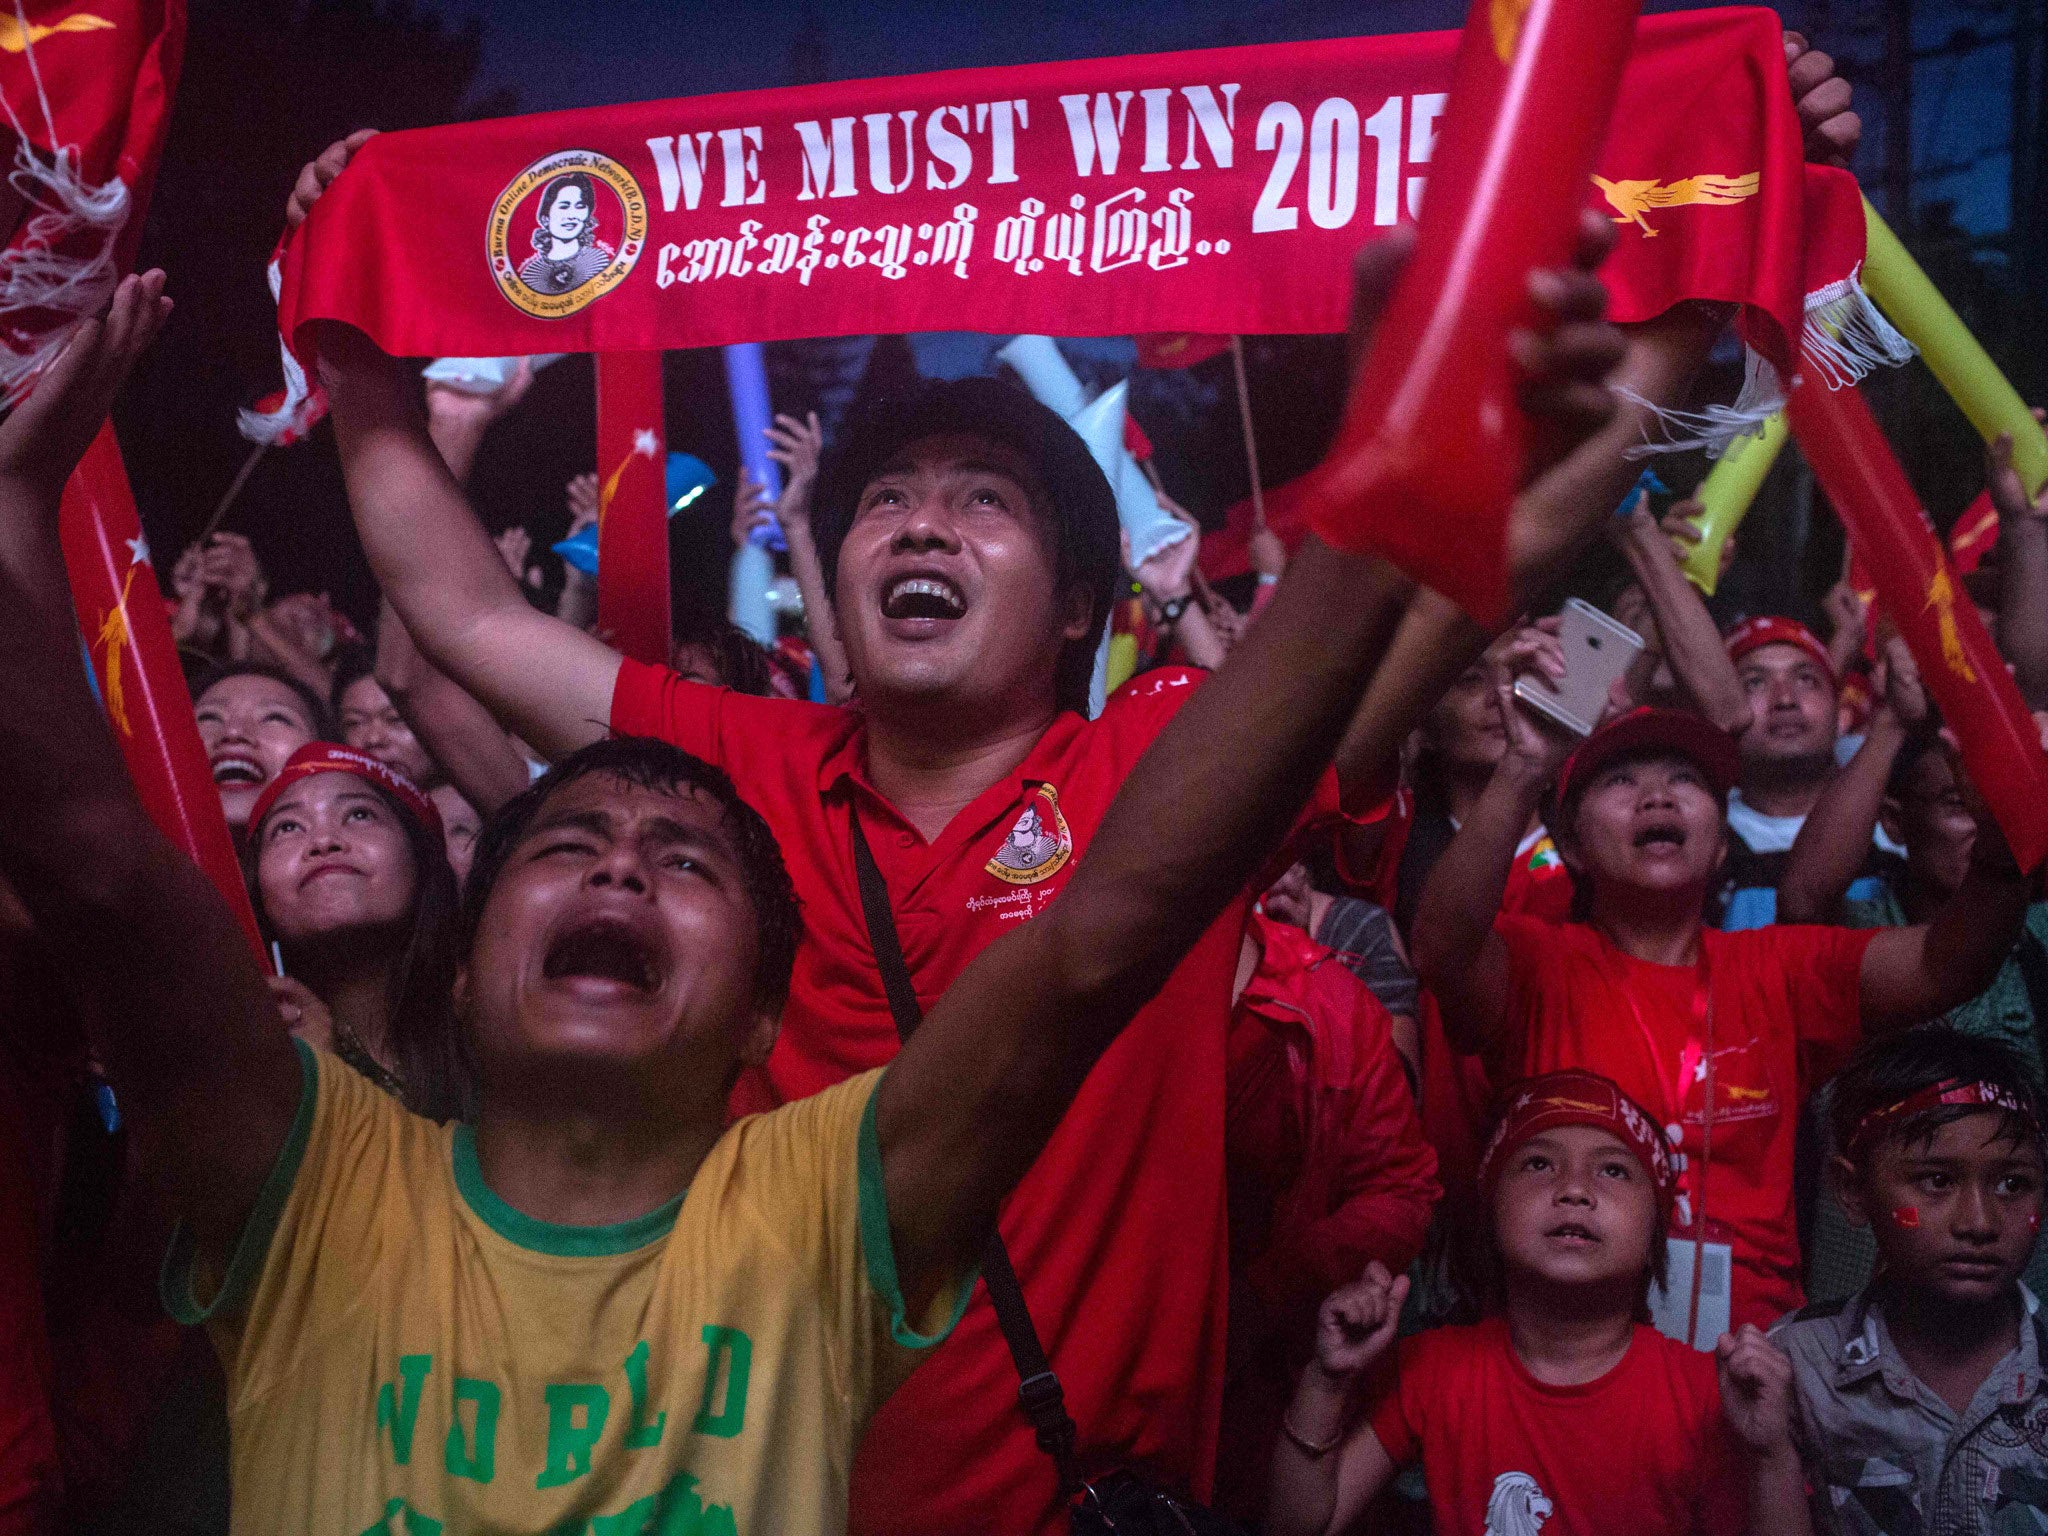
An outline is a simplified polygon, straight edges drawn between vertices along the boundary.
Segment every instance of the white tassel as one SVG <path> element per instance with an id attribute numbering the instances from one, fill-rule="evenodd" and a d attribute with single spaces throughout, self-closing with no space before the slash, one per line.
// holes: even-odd
<path id="1" fill-rule="evenodd" d="M 318 418 L 304 367 L 293 353 L 286 338 L 280 336 L 281 363 L 285 386 L 281 402 L 276 409 L 267 412 L 245 409 L 238 410 L 237 425 L 242 436 L 253 443 L 274 446 L 294 441 L 303 436 Z M 266 275 L 273 301 L 281 296 L 282 277 L 280 260 L 274 255 L 267 268 Z"/>
<path id="2" fill-rule="evenodd" d="M 1894 328 L 1860 286 L 1860 267 L 1848 277 L 1807 295 L 1802 340 L 1803 356 L 1830 389 L 1850 388 L 1878 366 L 1900 366 L 1917 354 L 1914 345 Z"/>
<path id="3" fill-rule="evenodd" d="M 1696 411 L 1659 407 L 1631 389 L 1617 388 L 1617 394 L 1651 415 L 1662 435 L 1625 449 L 1625 457 L 1632 460 L 1702 448 L 1710 460 L 1722 457 L 1736 440 L 1761 433 L 1764 422 L 1785 405 L 1785 388 L 1775 368 L 1754 349 L 1745 348 L 1744 380 L 1733 405 L 1712 404 Z"/>

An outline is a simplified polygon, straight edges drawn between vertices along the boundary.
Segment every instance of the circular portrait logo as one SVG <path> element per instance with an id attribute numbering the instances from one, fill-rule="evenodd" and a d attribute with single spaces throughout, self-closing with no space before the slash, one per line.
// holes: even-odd
<path id="1" fill-rule="evenodd" d="M 494 279 L 504 297 L 522 312 L 544 319 L 562 318 L 579 311 L 617 285 L 631 271 L 646 242 L 647 204 L 635 179 L 621 164 L 594 151 L 565 149 L 528 165 L 503 191 L 492 208 L 487 231 L 487 251 Z"/>

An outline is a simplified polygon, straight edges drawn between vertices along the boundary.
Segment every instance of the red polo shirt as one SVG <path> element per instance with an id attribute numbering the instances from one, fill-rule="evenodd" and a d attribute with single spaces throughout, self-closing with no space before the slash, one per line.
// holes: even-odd
<path id="1" fill-rule="evenodd" d="M 1128 773 L 1201 677 L 1181 668 L 1146 673 L 1119 692 L 1096 721 L 1062 712 L 1017 769 L 973 801 L 929 844 L 867 781 L 859 711 L 734 694 L 627 660 L 620 670 L 610 721 L 614 731 L 661 737 L 724 768 L 776 833 L 803 907 L 804 929 L 781 1033 L 764 1075 L 735 1096 L 744 1109 L 804 1096 L 893 1058 L 898 1044 L 859 905 L 849 837 L 856 810 L 890 891 L 903 948 L 920 1000 L 929 1008 L 984 945 L 1045 907 L 1063 887 Z M 1072 1109 L 1004 1209 L 1000 1227 L 1080 1433 L 1084 1476 L 1127 1462 L 1205 1494 L 1211 1478 L 1222 1376 L 1227 1262 L 1223 1156 L 1224 1044 L 1245 907 L 1238 902 L 1220 917 L 1087 1077 Z M 905 1536 L 1065 1530 L 1052 1470 L 1016 1405 L 1017 1376 L 982 1290 L 957 1329 L 874 1418 L 853 1469 L 851 1530 Z M 1311 813 L 1336 811 L 1335 776 L 1327 774 Z"/>

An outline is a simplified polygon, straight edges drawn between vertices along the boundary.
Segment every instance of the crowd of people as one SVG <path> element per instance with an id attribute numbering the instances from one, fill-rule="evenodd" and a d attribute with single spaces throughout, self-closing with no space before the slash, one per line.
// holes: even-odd
<path id="1" fill-rule="evenodd" d="M 383 601 L 366 637 L 322 593 L 272 597 L 252 538 L 216 531 L 176 559 L 164 597 L 265 955 L 222 895 L 144 816 L 84 674 L 56 534 L 57 492 L 171 306 L 163 273 L 128 279 L 0 428 L 0 1363 L 0 1531 L 1142 1532 L 2007 1533 L 2048 1529 L 2048 1325 L 2037 1316 L 2048 1020 L 2048 904 L 1989 816 L 1903 642 L 1843 588 L 1825 640 L 1791 615 L 1747 614 L 1724 633 L 1683 570 L 1690 506 L 1655 517 L 1625 451 L 1684 392 L 1728 316 L 1698 305 L 1625 330 L 1603 320 L 1607 223 L 1590 218 L 1575 264 L 1531 281 L 1543 328 L 1515 341 L 1540 445 L 1511 512 L 1516 625 L 1495 636 L 1376 558 L 1255 530 L 1247 601 L 1202 579 L 1198 524 L 1142 562 L 1122 543 L 1111 486 L 1074 430 L 1005 378 L 919 384 L 824 432 L 816 416 L 778 418 L 779 496 L 742 480 L 733 537 L 774 519 L 803 599 L 802 629 L 768 649 L 724 622 L 679 629 L 667 666 L 623 657 L 597 630 L 594 581 L 572 567 L 547 602 L 525 530 L 488 536 L 464 486 L 531 379 L 465 394 L 331 325 L 318 345 L 351 512 Z M 1986 461 L 1998 547 L 1971 583 L 2030 707 L 2048 709 L 2048 494 L 2029 500 L 2001 440 Z M 1645 642 L 1588 735 L 1561 728 L 1523 696 L 1572 674 L 1557 599 L 1605 539 L 1625 574 L 1598 597 Z M 1786 37 L 1809 155 L 1846 163 L 1858 126 L 1830 61 Z M 1136 598 L 1139 670 L 1091 717 L 1089 687 L 1106 622 Z M 1363 253 L 1360 346 L 1413 242 L 1402 231 Z M 309 163 L 289 201 L 294 224 L 346 168 L 360 135 Z M 567 487 L 573 531 L 600 516 L 594 473 Z"/>

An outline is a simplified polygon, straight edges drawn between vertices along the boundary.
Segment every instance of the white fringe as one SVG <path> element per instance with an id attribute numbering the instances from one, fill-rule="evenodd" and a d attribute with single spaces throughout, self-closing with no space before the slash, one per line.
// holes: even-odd
<path id="1" fill-rule="evenodd" d="M 62 350 L 80 320 L 104 309 L 118 283 L 114 247 L 132 206 L 130 188 L 117 177 L 98 187 L 86 184 L 80 174 L 75 147 L 59 144 L 53 116 L 34 53 L 22 0 L 13 6 L 51 150 L 46 160 L 32 148 L 30 135 L 11 102 L 0 92 L 0 108 L 15 131 L 18 146 L 7 180 L 35 212 L 27 219 L 21 239 L 0 254 L 0 404 L 10 408 L 25 396 L 40 371 Z M 9 320 L 38 312 L 64 318 L 29 333 Z"/>
<path id="2" fill-rule="evenodd" d="M 1809 366 L 1832 390 L 1853 386 L 1878 366 L 1899 366 L 1916 355 L 1915 347 L 1888 322 L 1859 284 L 1860 267 L 1847 277 L 1806 295 L 1801 340 L 1802 366 Z M 1709 459 L 1721 458 L 1738 438 L 1759 435 L 1766 420 L 1785 405 L 1786 387 L 1773 365 L 1753 349 L 1745 348 L 1744 381 L 1733 405 L 1710 405 L 1696 411 L 1661 408 L 1629 389 L 1618 389 L 1616 393 L 1652 416 L 1658 434 L 1624 451 L 1631 460 L 1702 448 Z"/>
<path id="3" fill-rule="evenodd" d="M 1765 422 L 1785 405 L 1785 386 L 1772 364 L 1753 349 L 1745 348 L 1744 380 L 1733 405 L 1711 404 L 1697 411 L 1659 407 L 1632 390 L 1618 388 L 1616 394 L 1650 414 L 1662 436 L 1650 438 L 1625 450 L 1625 457 L 1632 460 L 1702 448 L 1709 459 L 1720 459 L 1738 439 L 1759 434 Z"/>
<path id="4" fill-rule="evenodd" d="M 293 353 L 287 340 L 281 334 L 279 342 L 285 388 L 281 404 L 274 411 L 262 412 L 244 408 L 238 411 L 237 426 L 242 436 L 251 442 L 271 446 L 294 440 L 309 429 L 308 412 L 312 393 L 304 367 Z M 281 296 L 282 277 L 280 259 L 274 255 L 267 268 L 267 280 L 274 301 Z"/>
<path id="5" fill-rule="evenodd" d="M 1830 389 L 1850 388 L 1878 366 L 1899 366 L 1917 355 L 1914 345 L 1890 324 L 1859 284 L 1860 265 L 1850 276 L 1806 296 L 1802 345 L 1803 357 Z"/>

